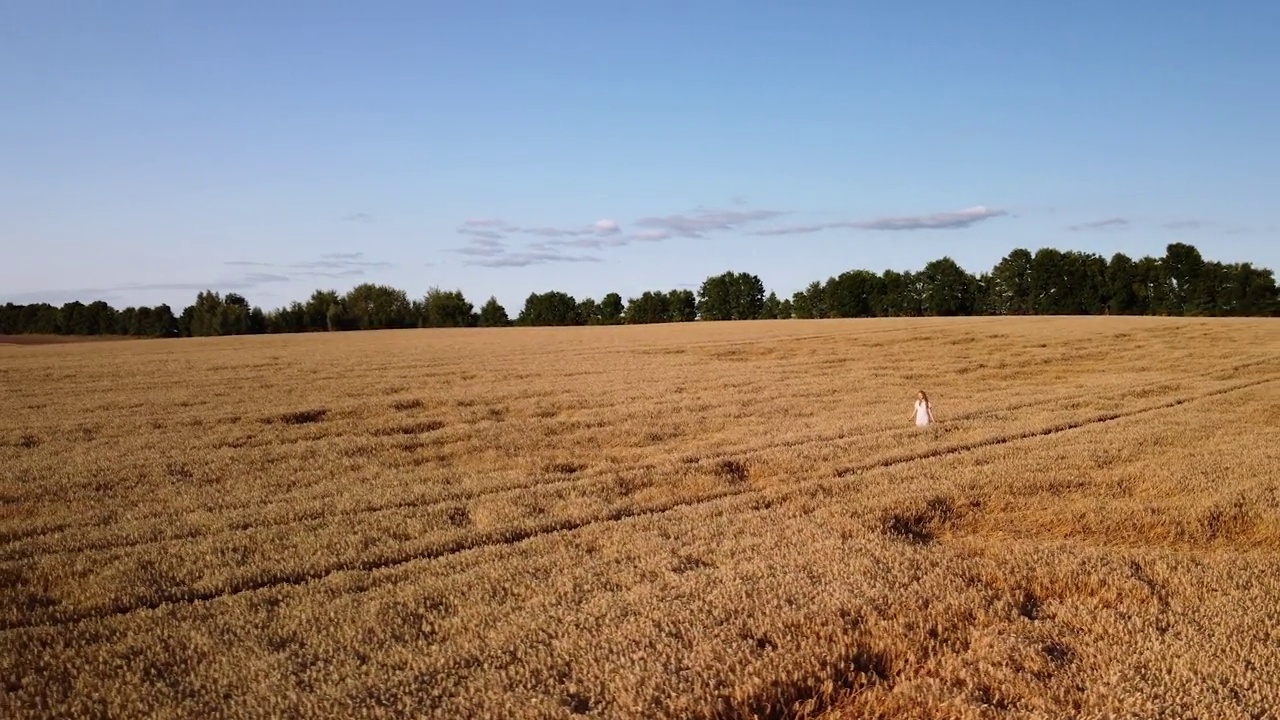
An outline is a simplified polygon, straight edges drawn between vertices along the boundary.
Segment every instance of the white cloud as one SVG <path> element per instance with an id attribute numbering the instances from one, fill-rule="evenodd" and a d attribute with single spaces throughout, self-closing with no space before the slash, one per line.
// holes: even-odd
<path id="1" fill-rule="evenodd" d="M 873 219 L 856 221 L 848 220 L 764 229 L 753 233 L 762 236 L 770 236 L 813 233 L 831 229 L 886 230 L 896 231 L 938 229 L 956 229 L 968 227 L 988 219 L 1005 215 L 1007 211 L 997 210 L 980 205 L 956 211 L 917 215 L 884 217 Z"/>

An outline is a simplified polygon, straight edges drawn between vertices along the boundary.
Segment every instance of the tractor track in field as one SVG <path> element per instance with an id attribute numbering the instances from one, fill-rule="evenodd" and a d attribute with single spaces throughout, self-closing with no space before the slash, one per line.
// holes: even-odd
<path id="1" fill-rule="evenodd" d="M 389 555 L 333 564 L 307 572 L 272 574 L 223 589 L 203 591 L 179 589 L 168 596 L 152 600 L 45 614 L 45 619 L 0 620 L 0 635 L 27 630 L 62 627 L 89 621 L 125 617 L 171 605 L 207 603 L 274 588 L 307 585 L 343 572 L 372 572 L 394 568 L 421 561 L 429 561 L 473 550 L 513 545 L 543 536 L 571 532 L 589 527 L 660 515 L 684 508 L 700 507 L 723 500 L 771 491 L 785 499 L 816 488 L 847 481 L 848 477 L 913 462 L 923 461 L 1026 440 L 1045 437 L 1175 408 L 1276 382 L 1280 376 L 1251 380 L 1126 411 L 1118 411 L 1054 424 L 1037 429 L 1001 435 L 910 454 L 865 465 L 837 468 L 833 475 L 778 488 L 762 489 L 746 486 L 671 503 L 662 503 L 630 508 L 616 508 L 595 517 L 549 519 L 517 528 L 507 528 L 441 541 L 435 548 L 398 555 Z"/>
<path id="2" fill-rule="evenodd" d="M 534 490 L 552 490 L 595 482 L 619 482 L 635 474 L 657 470 L 675 472 L 687 467 L 729 459 L 739 459 L 783 449 L 795 449 L 852 440 L 892 432 L 905 436 L 915 432 L 914 428 L 900 429 L 895 426 L 873 428 L 857 432 L 794 436 L 789 438 L 717 449 L 715 455 L 704 457 L 695 452 L 685 453 L 662 464 L 630 467 L 607 467 L 573 473 L 567 477 L 551 477 L 410 499 L 334 512 L 318 508 L 302 510 L 286 517 L 203 531 L 176 533 L 167 536 L 105 543 L 27 553 L 13 552 L 11 548 L 0 548 L 0 563 L 21 563 L 96 552 L 105 552 L 267 530 L 312 522 L 359 517 L 410 509 L 431 510 L 445 505 Z M 1088 391 L 1026 401 L 1007 406 L 974 410 L 945 419 L 945 423 L 963 422 L 1045 405 L 1063 404 L 1084 398 L 1097 399 L 1097 392 Z M 1269 357 L 1249 361 L 1180 378 L 1166 379 L 1137 388 L 1139 390 L 1225 373 L 1231 373 L 1275 361 Z M 74 526 L 66 526 L 7 540 L 8 545 L 56 535 L 110 526 L 104 522 Z M 171 522 L 172 518 L 157 515 L 131 519 L 131 522 Z M 261 505 L 248 504 L 242 507 L 219 508 L 218 514 L 222 515 Z M 271 506 L 296 507 L 296 501 L 281 501 L 264 506 L 268 511 Z M 846 474 L 861 472 L 860 468 L 874 465 L 840 469 Z M 1123 417 L 1126 410 L 1095 417 Z M 916 453 L 905 453 L 898 457 L 913 458 Z M 1129 387 L 1123 392 L 1130 395 L 1136 388 Z M 695 457 L 694 463 L 683 458 Z"/>

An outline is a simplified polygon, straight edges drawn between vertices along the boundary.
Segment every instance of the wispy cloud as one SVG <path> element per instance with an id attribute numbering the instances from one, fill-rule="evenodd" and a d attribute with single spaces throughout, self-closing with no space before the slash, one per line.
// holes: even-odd
<path id="1" fill-rule="evenodd" d="M 361 261 L 339 260 L 320 260 L 311 262 L 295 263 L 284 267 L 303 269 L 338 269 L 361 268 L 390 268 L 395 266 L 394 263 L 382 261 Z"/>
<path id="2" fill-rule="evenodd" d="M 467 243 L 460 247 L 450 248 L 449 252 L 476 258 L 463 264 L 490 267 L 523 267 L 531 265 L 558 262 L 600 262 L 599 257 L 568 254 L 559 249 L 568 247 L 597 249 L 625 245 L 628 239 L 621 237 L 622 229 L 616 220 L 605 218 L 586 226 L 552 227 L 531 227 L 519 226 L 497 218 L 467 219 L 456 232 L 467 238 Z M 517 250 L 508 250 L 507 243 L 510 237 L 519 234 L 546 239 L 528 244 Z"/>
<path id="3" fill-rule="evenodd" d="M 593 236 L 598 237 L 609 237 L 621 234 L 621 228 L 615 220 L 604 218 L 586 226 L 555 227 L 551 226 L 529 227 L 519 226 L 494 218 L 466 220 L 458 232 L 465 235 L 498 240 L 514 234 L 522 234 L 548 238 L 561 238 Z"/>
<path id="4" fill-rule="evenodd" d="M 628 244 L 628 239 L 623 237 L 599 238 L 591 237 L 589 238 L 579 238 L 568 240 L 555 240 L 532 244 L 528 247 L 536 249 L 544 249 L 550 247 L 573 247 L 598 249 L 608 247 L 619 247 Z"/>
<path id="5" fill-rule="evenodd" d="M 879 230 L 953 229 L 964 228 L 985 220 L 1006 215 L 1007 211 L 992 209 L 980 205 L 958 211 L 914 216 L 888 217 L 855 224 L 859 229 Z"/>
<path id="6" fill-rule="evenodd" d="M 549 251 L 520 252 L 505 254 L 468 261 L 463 264 L 495 268 L 526 267 L 532 265 L 556 263 L 602 262 L 599 257 L 584 255 L 570 255 Z"/>
<path id="7" fill-rule="evenodd" d="M 451 252 L 465 255 L 483 257 L 495 257 L 505 254 L 506 248 L 502 244 L 492 245 L 474 243 L 464 246 L 450 249 Z"/>
<path id="8" fill-rule="evenodd" d="M 478 228 L 465 227 L 458 230 L 458 233 L 478 238 L 482 238 L 492 240 L 501 240 L 505 238 L 504 234 L 497 230 Z"/>
<path id="9" fill-rule="evenodd" d="M 747 224 L 775 218 L 787 214 L 783 211 L 765 210 L 752 210 L 748 211 L 702 211 L 687 215 L 681 214 L 677 215 L 645 217 L 636 221 L 636 226 L 650 229 L 657 232 L 666 233 L 665 238 L 654 234 L 647 239 L 653 240 L 674 237 L 701 238 L 711 232 L 736 230 Z"/>
<path id="10" fill-rule="evenodd" d="M 788 215 L 790 211 L 766 209 L 715 209 L 697 208 L 691 212 L 641 217 L 633 223 L 635 229 L 629 232 L 613 219 L 604 219 L 584 227 L 524 227 L 495 217 L 470 219 L 463 222 L 456 232 L 467 238 L 467 244 L 449 251 L 471 257 L 466 264 L 490 267 L 516 267 L 555 262 L 600 262 L 595 255 L 577 255 L 566 252 L 567 248 L 592 249 L 597 250 L 640 242 L 658 242 L 679 238 L 704 238 L 709 235 L 744 230 L 750 226 Z M 756 235 L 781 235 L 816 232 L 832 228 L 850 228 L 868 230 L 902 230 L 962 228 L 995 217 L 1006 215 L 1006 211 L 977 206 L 957 211 L 911 216 L 853 220 L 763 229 L 752 233 Z M 529 235 L 545 239 L 518 247 L 508 247 L 506 243 L 517 235 Z M 746 199 L 736 195 L 732 200 L 734 205 L 745 205 Z"/>
<path id="11" fill-rule="evenodd" d="M 675 236 L 672 232 L 664 230 L 647 230 L 636 233 L 631 237 L 635 240 L 645 242 L 657 242 L 669 239 Z"/>
<path id="12" fill-rule="evenodd" d="M 252 286 L 270 283 L 285 282 L 289 282 L 290 278 L 287 276 L 269 273 L 248 273 L 242 281 Z"/>
<path id="13" fill-rule="evenodd" d="M 1280 233 L 1280 226 L 1273 225 L 1261 226 L 1248 226 L 1240 225 L 1224 230 L 1224 234 L 1233 235 L 1258 234 L 1267 235 L 1274 235 Z"/>
<path id="14" fill-rule="evenodd" d="M 1071 225 L 1067 226 L 1067 230 L 1074 232 L 1093 230 L 1099 230 L 1111 228 L 1122 228 L 1131 224 L 1127 218 L 1119 217 L 1113 217 L 1105 219 Z"/>
<path id="15" fill-rule="evenodd" d="M 0 301 L 18 304 L 31 304 L 46 303 L 51 305 L 60 306 L 66 303 L 78 301 L 87 304 L 99 300 L 114 304 L 122 297 L 117 291 L 111 289 L 97 288 L 82 288 L 78 289 L 56 289 L 29 291 L 0 295 Z"/>
<path id="16" fill-rule="evenodd" d="M 918 215 L 881 217 L 867 220 L 845 220 L 821 223 L 806 224 L 762 229 L 753 234 L 761 236 L 773 236 L 814 233 L 834 229 L 846 229 L 892 231 L 955 229 L 966 228 L 983 221 L 1009 214 L 1003 210 L 994 209 L 979 205 L 961 210 Z"/>
<path id="17" fill-rule="evenodd" d="M 480 228 L 491 228 L 499 230 L 509 230 L 513 231 L 518 229 L 497 218 L 479 218 L 477 219 L 469 219 L 463 222 L 465 227 Z"/>
<path id="18" fill-rule="evenodd" d="M 226 261 L 224 265 L 238 267 L 265 268 L 278 271 L 277 273 L 263 272 L 250 273 L 245 276 L 246 280 L 255 279 L 260 283 L 271 282 L 286 282 L 300 277 L 336 279 L 347 279 L 364 276 L 369 270 L 395 267 L 395 263 L 366 260 L 364 252 L 334 252 L 322 254 L 317 260 L 291 263 L 270 263 L 257 261 L 239 260 Z"/>
<path id="19" fill-rule="evenodd" d="M 146 292 L 185 292 L 196 293 L 207 290 L 224 293 L 254 290 L 275 283 L 288 282 L 291 278 L 281 275 L 262 273 L 249 273 L 242 276 L 205 282 L 127 283 L 109 287 L 40 290 L 18 293 L 4 297 L 6 301 L 18 303 L 40 303 L 61 304 L 74 301 L 88 303 L 98 300 L 114 302 L 123 301 L 129 293 Z"/>
<path id="20" fill-rule="evenodd" d="M 346 279 L 364 276 L 366 271 L 361 268 L 348 268 L 346 269 L 334 270 L 330 271 L 312 270 L 296 272 L 294 276 L 305 277 L 310 277 L 336 279 Z"/>
<path id="21" fill-rule="evenodd" d="M 342 218 L 343 222 L 362 223 L 371 223 L 373 220 L 373 216 L 365 212 L 359 212 L 347 215 Z"/>

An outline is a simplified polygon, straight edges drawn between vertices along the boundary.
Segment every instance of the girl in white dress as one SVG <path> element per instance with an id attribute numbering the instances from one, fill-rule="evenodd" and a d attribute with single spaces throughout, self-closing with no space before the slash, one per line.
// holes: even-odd
<path id="1" fill-rule="evenodd" d="M 922 428 L 927 426 L 934 421 L 932 409 L 932 405 L 925 391 L 920 390 L 917 395 L 912 414 L 914 420 L 917 427 Z"/>

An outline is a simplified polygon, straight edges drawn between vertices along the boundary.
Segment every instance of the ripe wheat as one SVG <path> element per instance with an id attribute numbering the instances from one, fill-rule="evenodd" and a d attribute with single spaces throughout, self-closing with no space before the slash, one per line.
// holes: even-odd
<path id="1" fill-rule="evenodd" d="M 1271 717 L 1280 699 L 1280 325 L 1268 320 L 968 318 L 398 332 L 0 348 L 0 708 L 6 716 L 225 716 L 553 718 L 1048 717 Z M 917 388 L 929 391 L 939 423 L 920 431 L 907 418 Z"/>

